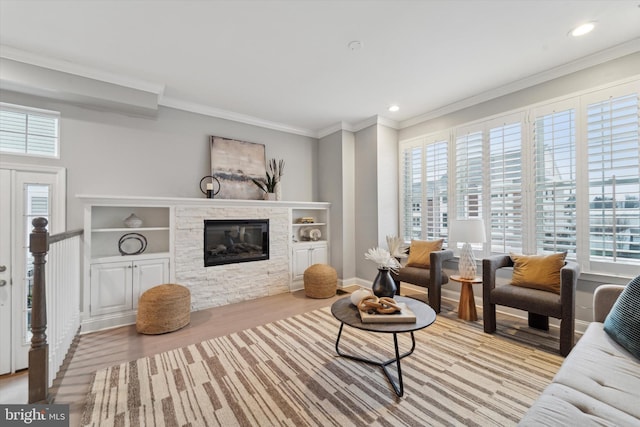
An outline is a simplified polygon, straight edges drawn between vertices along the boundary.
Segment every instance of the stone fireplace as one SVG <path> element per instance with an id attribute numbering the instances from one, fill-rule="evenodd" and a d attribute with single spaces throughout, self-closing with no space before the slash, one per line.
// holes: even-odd
<path id="1" fill-rule="evenodd" d="M 279 206 L 262 201 L 217 201 L 200 203 L 215 203 L 223 206 L 187 205 L 177 205 L 175 211 L 174 258 L 175 282 L 188 286 L 191 292 L 192 310 L 198 310 L 288 292 L 290 279 L 290 257 L 289 253 L 290 229 L 290 220 L 289 207 Z M 240 240 L 240 222 L 251 220 L 267 221 L 268 225 L 268 257 L 241 263 L 220 263 L 207 267 L 203 264 L 205 221 L 217 221 L 224 226 L 216 234 L 224 236 L 225 226 L 235 222 L 236 226 L 226 229 L 232 240 Z M 246 223 L 244 234 L 245 243 L 257 244 L 247 234 L 247 226 L 254 227 L 254 223 Z M 224 243 L 215 243 L 216 247 Z"/>

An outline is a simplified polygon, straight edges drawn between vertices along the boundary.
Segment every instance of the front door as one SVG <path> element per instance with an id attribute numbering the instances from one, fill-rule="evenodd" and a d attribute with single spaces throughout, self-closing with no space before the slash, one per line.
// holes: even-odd
<path id="1" fill-rule="evenodd" d="M 0 169 L 0 375 L 11 372 L 12 371 L 11 356 L 11 336 L 12 314 L 11 271 L 11 212 L 10 205 L 7 201 L 11 192 L 10 177 L 10 171 Z"/>
<path id="2" fill-rule="evenodd" d="M 55 208 L 57 198 L 65 193 L 58 194 L 60 185 L 64 176 L 64 171 L 58 168 L 48 168 L 44 173 L 41 168 L 34 167 L 41 170 L 16 169 L 0 168 L 0 374 L 11 373 L 28 367 L 28 352 L 30 348 L 31 334 L 30 330 L 33 269 L 33 260 L 29 250 L 29 235 L 33 229 L 32 220 L 37 217 L 43 217 L 49 220 L 48 230 L 52 234 L 63 230 Z"/>

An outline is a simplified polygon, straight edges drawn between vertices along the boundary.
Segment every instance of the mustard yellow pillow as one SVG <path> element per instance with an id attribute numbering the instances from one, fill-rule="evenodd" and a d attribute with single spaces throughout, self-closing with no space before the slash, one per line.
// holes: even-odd
<path id="1" fill-rule="evenodd" d="M 430 253 L 434 251 L 438 251 L 442 249 L 443 239 L 433 241 L 415 240 L 411 240 L 409 255 L 406 266 L 409 267 L 430 268 Z"/>
<path id="2" fill-rule="evenodd" d="M 560 294 L 560 271 L 565 263 L 566 252 L 547 255 L 535 255 L 531 256 L 512 254 L 509 255 L 514 263 L 512 285 L 548 291 Z"/>

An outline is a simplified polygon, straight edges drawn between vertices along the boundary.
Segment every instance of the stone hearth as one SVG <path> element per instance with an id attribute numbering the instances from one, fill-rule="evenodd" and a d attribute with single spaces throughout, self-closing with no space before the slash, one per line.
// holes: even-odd
<path id="1" fill-rule="evenodd" d="M 234 303 L 266 296 L 289 292 L 289 257 L 288 253 L 289 225 L 289 209 L 285 207 L 264 206 L 228 207 L 189 206 L 181 205 L 175 209 L 174 260 L 175 276 L 176 282 L 188 286 L 191 292 L 192 309 L 197 310 Z M 264 219 L 269 218 L 270 238 L 270 260 L 204 267 L 203 249 L 204 219 Z"/>

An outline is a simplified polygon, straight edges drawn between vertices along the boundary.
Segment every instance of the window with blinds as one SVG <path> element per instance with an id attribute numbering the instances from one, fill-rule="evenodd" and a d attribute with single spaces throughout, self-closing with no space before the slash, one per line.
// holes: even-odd
<path id="1" fill-rule="evenodd" d="M 438 226 L 445 234 L 447 218 L 483 218 L 488 232 L 489 244 L 473 246 L 481 257 L 496 253 L 520 252 L 529 254 L 567 252 L 568 258 L 578 261 L 584 272 L 635 275 L 640 264 L 640 79 L 536 105 L 448 130 L 449 138 L 430 145 L 411 142 L 413 149 L 404 142 L 405 164 L 405 239 L 420 236 L 437 238 Z M 448 145 L 450 155 L 448 172 L 446 157 Z M 446 177 L 456 180 L 447 187 Z M 447 206 L 447 196 L 451 198 L 452 204 Z"/>
<path id="2" fill-rule="evenodd" d="M 482 207 L 483 175 L 482 177 L 483 155 L 483 131 L 474 131 L 460 134 L 456 138 L 456 163 L 455 161 L 456 171 L 455 175 L 456 183 L 456 214 L 458 219 L 481 217 Z"/>
<path id="3" fill-rule="evenodd" d="M 536 248 L 543 252 L 557 252 L 566 251 L 574 257 L 576 252 L 577 222 L 576 213 L 576 157 L 575 134 L 575 109 L 570 109 L 565 111 L 555 112 L 540 117 L 536 117 L 534 125 L 534 162 L 535 184 L 535 228 Z"/>
<path id="4" fill-rule="evenodd" d="M 59 125 L 59 117 L 58 113 L 31 109 L 5 104 L 0 104 L 0 151 L 14 154 L 53 157 L 58 157 Z"/>
<path id="5" fill-rule="evenodd" d="M 440 141 L 426 145 L 425 150 L 425 171 L 426 189 L 425 200 L 426 210 L 425 214 L 426 228 L 423 233 L 423 237 L 428 240 L 433 240 L 442 238 L 447 240 L 447 226 L 448 162 L 448 154 L 447 141 Z"/>
<path id="6" fill-rule="evenodd" d="M 496 127 L 492 127 L 489 131 L 489 155 L 487 160 L 489 179 L 489 221 L 491 252 L 501 253 L 513 251 L 522 252 L 523 231 L 522 170 L 522 123 L 518 122 Z"/>
<path id="7" fill-rule="evenodd" d="M 404 191 L 403 196 L 403 221 L 402 232 L 404 240 L 419 239 L 433 240 L 447 237 L 447 219 L 448 209 L 447 205 L 448 181 L 448 141 L 423 141 L 417 145 L 405 148 L 402 156 L 403 162 L 402 166 Z"/>
<path id="8" fill-rule="evenodd" d="M 587 105 L 588 180 L 589 210 L 589 247 L 591 258 L 612 261 L 640 259 L 640 170 L 639 113 L 638 94 L 635 93 Z"/>
<path id="9" fill-rule="evenodd" d="M 403 153 L 403 163 L 402 167 L 404 172 L 403 215 L 403 237 L 406 242 L 412 239 L 418 239 L 421 237 L 422 221 L 422 198 L 423 178 L 422 174 L 423 154 L 423 146 L 418 146 L 405 149 Z"/>

